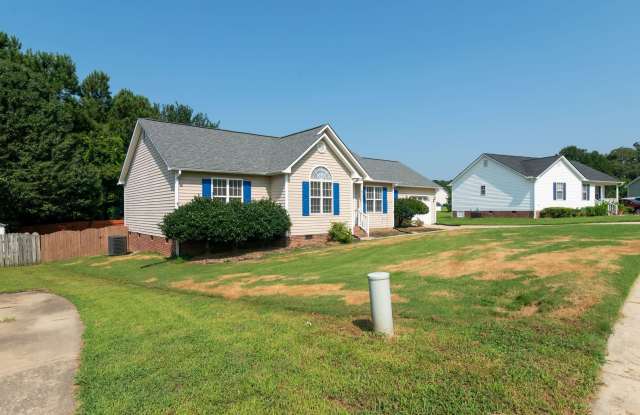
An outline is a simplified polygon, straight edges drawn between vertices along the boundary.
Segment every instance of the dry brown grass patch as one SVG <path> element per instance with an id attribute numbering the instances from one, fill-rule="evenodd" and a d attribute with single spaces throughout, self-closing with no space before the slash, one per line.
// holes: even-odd
<path id="1" fill-rule="evenodd" d="M 435 291 L 428 293 L 428 296 L 433 297 L 452 298 L 456 297 L 455 296 L 454 294 L 449 291 L 445 290 L 437 290 L 439 291 Z"/>
<path id="2" fill-rule="evenodd" d="M 117 256 L 111 257 L 106 260 L 95 263 L 89 265 L 92 266 L 107 266 L 112 264 L 118 262 L 133 260 L 161 259 L 165 259 L 158 254 L 128 254 L 130 255 Z"/>
<path id="3" fill-rule="evenodd" d="M 579 248 L 567 248 L 560 250 L 526 255 L 526 248 L 505 248 L 504 243 L 492 243 L 458 252 L 446 251 L 423 258 L 414 259 L 387 266 L 384 270 L 393 271 L 413 272 L 423 276 L 431 276 L 441 278 L 455 278 L 468 275 L 477 280 L 486 281 L 518 278 L 523 273 L 529 273 L 536 277 L 543 278 L 566 274 L 576 276 L 562 285 L 570 289 L 571 294 L 566 298 L 569 304 L 552 312 L 551 315 L 559 318 L 574 319 L 599 302 L 610 290 L 607 280 L 599 277 L 602 273 L 620 271 L 621 265 L 617 262 L 622 256 L 640 254 L 637 240 L 627 240 L 617 245 L 594 246 Z M 538 310 L 522 309 L 519 315 L 525 316 Z M 558 238 L 546 242 L 559 241 Z"/>
<path id="4" fill-rule="evenodd" d="M 251 274 L 242 273 L 240 274 L 230 274 L 211 281 L 197 282 L 191 279 L 171 283 L 171 287 L 218 295 L 228 299 L 237 299 L 243 297 L 249 297 L 282 295 L 294 297 L 309 297 L 332 296 L 342 297 L 346 304 L 353 305 L 365 304 L 369 301 L 369 291 L 345 289 L 345 283 L 295 284 L 290 285 L 281 283 L 276 284 L 251 286 L 257 282 L 294 281 L 306 281 L 319 278 L 314 276 L 299 278 L 294 278 L 278 275 L 251 276 Z M 406 302 L 407 300 L 399 295 L 393 294 L 391 299 L 398 302 Z M 231 283 L 223 283 L 233 279 Z"/>

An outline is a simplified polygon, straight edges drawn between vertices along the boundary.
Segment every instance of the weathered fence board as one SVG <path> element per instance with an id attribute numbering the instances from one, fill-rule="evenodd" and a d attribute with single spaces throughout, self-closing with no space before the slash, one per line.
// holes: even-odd
<path id="1" fill-rule="evenodd" d="M 6 267 L 11 266 L 16 266 L 36 264 L 40 262 L 40 236 L 37 234 L 22 234 L 12 233 L 8 234 L 0 235 L 0 266 Z"/>
<path id="2" fill-rule="evenodd" d="M 100 228 L 92 228 L 81 230 L 64 230 L 40 236 L 40 242 L 41 262 L 47 262 L 68 259 L 76 257 L 85 256 L 104 255 L 108 253 L 108 237 L 112 235 L 127 235 L 127 228 L 124 226 L 111 226 Z"/>
<path id="3" fill-rule="evenodd" d="M 0 235 L 0 266 L 15 266 L 35 264 L 42 262 L 48 262 L 84 256 L 104 255 L 108 253 L 108 237 L 114 235 L 127 236 L 127 228 L 123 226 L 109 226 L 101 228 L 90 228 L 82 230 L 64 230 L 43 235 L 33 234 L 10 234 Z"/>

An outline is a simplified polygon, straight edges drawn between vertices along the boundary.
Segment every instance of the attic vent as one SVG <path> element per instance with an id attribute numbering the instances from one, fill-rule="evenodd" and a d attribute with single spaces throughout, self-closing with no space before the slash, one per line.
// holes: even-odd
<path id="1" fill-rule="evenodd" d="M 488 160 L 484 159 L 486 160 L 483 160 L 483 166 L 486 167 L 488 166 Z"/>
<path id="2" fill-rule="evenodd" d="M 325 153 L 326 151 L 326 144 L 324 143 L 319 143 L 317 147 L 318 152 L 321 153 Z"/>

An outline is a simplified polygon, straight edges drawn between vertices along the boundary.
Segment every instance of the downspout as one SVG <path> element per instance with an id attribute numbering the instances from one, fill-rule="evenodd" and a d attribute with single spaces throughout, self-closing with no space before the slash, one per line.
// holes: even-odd
<path id="1" fill-rule="evenodd" d="M 179 179 L 181 175 L 182 171 L 181 170 L 177 170 L 174 174 L 174 207 L 176 210 L 179 206 Z M 179 241 L 175 240 L 175 252 L 176 256 L 180 256 L 180 246 Z"/>
<path id="2" fill-rule="evenodd" d="M 284 188 L 285 198 L 284 205 L 285 209 L 290 216 L 289 201 L 289 190 L 290 174 L 286 173 L 284 175 Z M 291 236 L 291 232 L 289 229 L 286 234 L 287 239 Z"/>

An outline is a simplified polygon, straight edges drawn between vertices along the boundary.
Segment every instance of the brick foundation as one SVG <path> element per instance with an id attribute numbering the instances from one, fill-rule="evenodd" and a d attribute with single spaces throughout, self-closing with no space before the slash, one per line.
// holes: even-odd
<path id="1" fill-rule="evenodd" d="M 173 240 L 169 240 L 166 238 L 158 236 L 154 236 L 135 232 L 128 232 L 128 247 L 129 251 L 134 252 L 146 251 L 158 253 L 168 257 L 173 255 L 175 252 L 175 244 Z"/>
<path id="2" fill-rule="evenodd" d="M 316 234 L 314 235 L 300 235 L 290 236 L 288 243 L 288 247 L 296 248 L 299 247 L 312 246 L 316 246 L 321 245 L 327 242 L 328 238 L 328 234 Z"/>
<path id="3" fill-rule="evenodd" d="M 535 218 L 535 212 L 531 211 L 465 211 L 465 217 L 477 218 L 480 217 L 518 217 Z"/>

